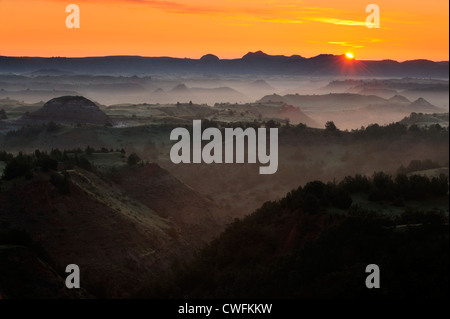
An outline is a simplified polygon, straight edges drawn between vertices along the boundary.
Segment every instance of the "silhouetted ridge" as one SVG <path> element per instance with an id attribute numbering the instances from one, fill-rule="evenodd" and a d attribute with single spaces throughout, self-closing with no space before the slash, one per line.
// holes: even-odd
<path id="1" fill-rule="evenodd" d="M 209 62 L 215 62 L 220 61 L 219 57 L 218 57 L 215 55 L 211 54 L 207 54 L 203 56 L 200 59 L 200 61 Z"/>
<path id="2" fill-rule="evenodd" d="M 243 60 L 255 58 L 264 58 L 269 57 L 269 55 L 261 51 L 258 51 L 254 52 L 249 52 L 241 58 L 243 59 Z"/>
<path id="3" fill-rule="evenodd" d="M 63 70 L 67 72 L 98 74 L 128 74 L 194 72 L 200 72 L 211 71 L 229 74 L 281 74 L 316 75 L 319 71 L 320 75 L 341 75 L 347 71 L 351 71 L 353 76 L 366 75 L 405 77 L 430 77 L 449 78 L 448 61 L 436 62 L 425 60 L 417 60 L 402 62 L 387 60 L 380 61 L 356 60 L 354 64 L 349 64 L 343 55 L 321 54 L 311 58 L 306 58 L 296 55 L 289 56 L 279 55 L 270 55 L 260 51 L 246 53 L 242 58 L 220 60 L 212 54 L 207 54 L 200 59 L 187 59 L 164 57 L 116 56 L 73 58 L 8 57 L 0 56 L 0 68 L 2 72 L 24 73 L 39 70 Z"/>

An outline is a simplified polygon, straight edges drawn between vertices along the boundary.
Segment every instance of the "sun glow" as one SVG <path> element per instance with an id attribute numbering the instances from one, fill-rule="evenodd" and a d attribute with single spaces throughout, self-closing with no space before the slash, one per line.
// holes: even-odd
<path id="1" fill-rule="evenodd" d="M 350 60 L 353 60 L 355 57 L 353 53 L 352 52 L 349 52 L 345 53 L 346 58 Z"/>

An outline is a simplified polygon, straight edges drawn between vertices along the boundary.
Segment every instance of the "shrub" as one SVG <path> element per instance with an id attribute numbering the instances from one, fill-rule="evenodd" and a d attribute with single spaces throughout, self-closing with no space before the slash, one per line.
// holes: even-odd
<path id="1" fill-rule="evenodd" d="M 352 199 L 348 192 L 342 189 L 337 187 L 331 193 L 331 204 L 335 207 L 341 209 L 349 209 L 352 204 Z"/>
<path id="2" fill-rule="evenodd" d="M 306 211 L 306 212 L 316 214 L 314 213 L 318 213 L 320 208 L 320 203 L 319 199 L 315 196 L 311 194 L 307 194 L 304 200 L 304 207 Z"/>
<path id="3" fill-rule="evenodd" d="M 20 176 L 24 176 L 28 179 L 32 179 L 32 162 L 31 157 L 23 155 L 20 152 L 19 155 L 9 161 L 4 169 L 2 178 L 5 180 L 11 180 Z"/>
<path id="4" fill-rule="evenodd" d="M 128 156 L 127 161 L 128 165 L 133 166 L 138 164 L 141 159 L 140 158 L 137 154 L 133 152 L 134 153 L 132 153 Z"/>

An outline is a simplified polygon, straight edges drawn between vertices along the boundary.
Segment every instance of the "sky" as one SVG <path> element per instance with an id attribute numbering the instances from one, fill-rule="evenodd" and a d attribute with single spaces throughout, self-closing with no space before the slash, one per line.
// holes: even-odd
<path id="1" fill-rule="evenodd" d="M 449 60 L 449 4 L 447 0 L 366 0 L 181 0 L 0 0 L 0 56 L 40 56 L 45 57 L 58 56 L 73 57 L 119 55 L 166 56 L 185 58 L 199 58 L 203 55 L 210 53 L 224 59 L 239 58 L 248 52 L 260 51 L 275 55 L 291 55 L 296 54 L 306 57 L 312 57 L 321 54 L 342 54 L 352 51 L 358 60 L 374 60 L 391 59 L 401 61 L 416 59 L 425 59 L 440 61 Z M 66 28 L 66 6 L 72 3 L 80 7 L 80 28 Z M 365 23 L 367 15 L 366 6 L 373 3 L 380 7 L 380 28 L 367 28 Z"/>

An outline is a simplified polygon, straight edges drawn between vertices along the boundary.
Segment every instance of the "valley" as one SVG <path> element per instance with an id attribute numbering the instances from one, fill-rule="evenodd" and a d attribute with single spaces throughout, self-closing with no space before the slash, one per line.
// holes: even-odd
<path id="1" fill-rule="evenodd" d="M 7 272 L 11 271 L 10 254 L 18 256 L 21 271 L 49 285 L 51 291 L 30 290 L 30 296 L 73 298 L 244 297 L 249 296 L 268 297 L 277 277 L 269 267 L 284 267 L 280 258 L 297 258 L 297 252 L 318 258 L 308 247 L 331 232 L 356 218 L 358 223 L 379 218 L 399 231 L 407 227 L 409 237 L 409 224 L 422 225 L 427 218 L 438 224 L 448 224 L 448 106 L 442 98 L 448 88 L 448 80 L 401 79 L 343 80 L 338 78 L 280 77 L 272 74 L 264 80 L 255 80 L 253 76 L 226 76 L 210 81 L 198 77 L 173 79 L 168 76 L 74 75 L 54 70 L 22 75 L 0 75 L 1 92 L 0 147 L 0 246 L 6 259 L 0 265 Z M 260 174 L 261 164 L 269 165 L 259 157 L 256 132 L 277 130 L 277 144 L 267 142 L 266 160 L 277 152 L 277 169 L 271 174 Z M 83 292 L 68 295 L 54 286 L 64 275 L 65 265 L 75 263 L 82 269 Z M 233 157 L 228 156 L 226 146 L 204 137 L 244 131 L 255 132 L 254 139 L 237 135 Z M 309 288 L 313 296 L 335 296 L 341 289 L 320 292 L 316 282 L 309 282 L 307 287 L 297 291 L 287 284 L 279 295 L 305 297 Z M 180 141 L 171 137 L 172 132 L 182 132 L 190 139 L 182 148 L 190 160 L 174 161 L 174 149 Z M 0 277 L 0 295 L 13 298 L 19 294 L 5 277 Z M 217 291 L 203 285 L 199 271 L 226 290 Z M 239 274 L 233 287 L 227 285 L 228 271 L 221 263 L 227 264 Z M 265 270 L 256 277 L 250 275 L 254 262 Z M 46 271 L 36 266 L 27 267 L 25 260 L 45 263 Z M 58 88 L 42 93 L 37 90 L 58 84 Z M 210 150 L 199 162 L 198 149 Z M 388 238 L 402 246 L 395 231 Z M 264 289 L 257 285 L 267 277 L 270 283 Z M 254 155 L 245 151 L 253 141 Z M 252 287 L 246 295 L 241 285 Z M 204 269 L 211 259 L 216 266 Z M 415 97 L 413 91 L 424 95 Z M 362 253 L 355 247 L 354 254 Z"/>

